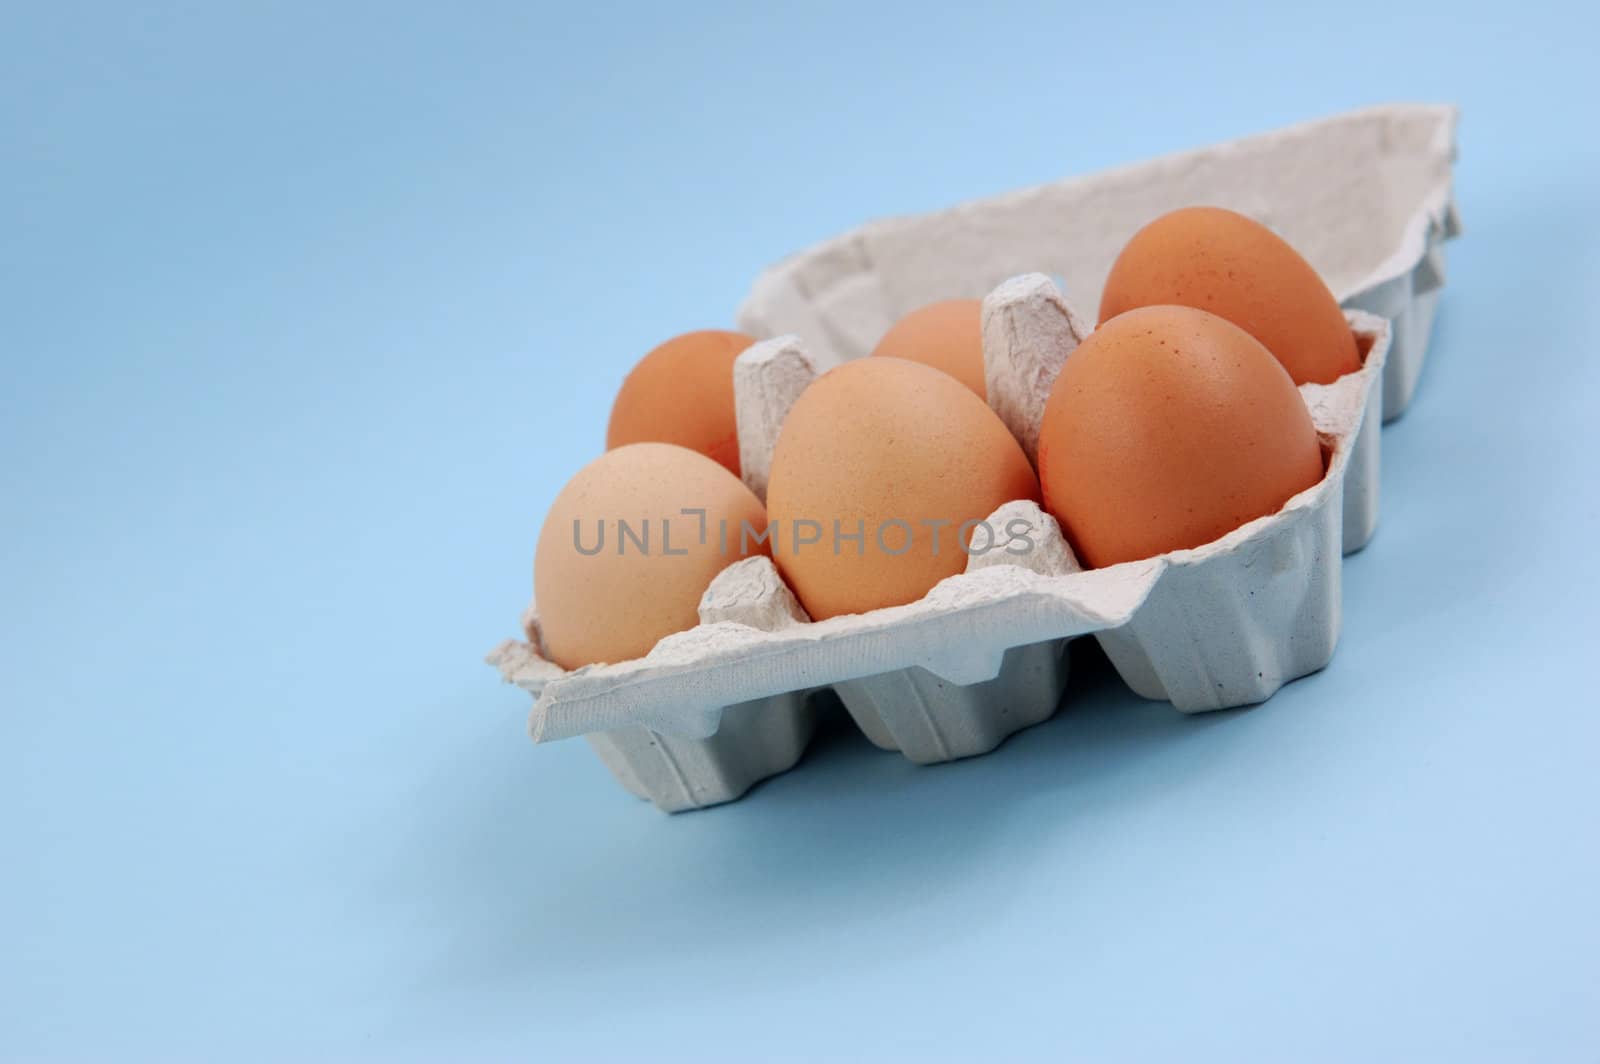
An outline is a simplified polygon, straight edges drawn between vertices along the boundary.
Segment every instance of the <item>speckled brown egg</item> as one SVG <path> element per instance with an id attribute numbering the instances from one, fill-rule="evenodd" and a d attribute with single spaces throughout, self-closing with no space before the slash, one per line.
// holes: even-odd
<path id="1" fill-rule="evenodd" d="M 1190 207 L 1165 214 L 1138 231 L 1119 254 L 1106 281 L 1100 308 L 1101 324 L 1133 308 L 1172 303 L 1207 310 L 1239 326 L 1263 344 L 1288 371 L 1294 383 L 1329 383 L 1361 366 L 1356 341 L 1330 289 L 1310 264 L 1290 245 L 1266 227 L 1235 211 L 1212 207 Z"/>
<path id="2" fill-rule="evenodd" d="M 786 418 L 774 452 L 767 499 L 774 561 L 811 616 L 819 619 L 912 602 L 926 594 L 937 582 L 966 569 L 965 544 L 988 545 L 977 525 L 1008 500 L 1038 498 L 1038 482 L 1017 441 L 984 402 L 949 375 L 920 364 L 885 356 L 847 362 L 820 377 L 803 393 Z"/>
<path id="3" fill-rule="evenodd" d="M 1102 325 L 1070 355 L 1054 385 L 1042 418 L 1038 456 L 1045 507 L 1057 518 L 1081 560 L 1096 568 L 1203 545 L 1258 517 L 1276 512 L 1294 495 L 1318 483 L 1324 472 L 1323 456 L 1310 416 L 1292 379 L 1266 348 L 1242 329 L 1215 315 L 1188 307 L 1156 306 L 1127 311 Z"/>
<path id="4" fill-rule="evenodd" d="M 733 362 L 755 339 L 742 333 L 722 330 L 700 330 L 676 336 L 650 351 L 627 376 L 613 404 L 607 434 L 607 449 L 640 442 L 662 442 L 676 444 L 710 457 L 738 476 L 740 472 L 733 380 Z"/>
<path id="5" fill-rule="evenodd" d="M 613 449 L 580 470 L 557 496 L 541 529 L 534 566 L 535 604 L 548 659 L 568 669 L 599 662 L 615 662 L 644 656 L 661 638 L 697 625 L 699 600 L 714 577 L 729 564 L 765 549 L 756 538 L 764 532 L 767 518 L 759 499 L 736 477 L 712 459 L 679 446 L 647 442 Z"/>
<path id="6" fill-rule="evenodd" d="M 882 338 L 871 354 L 917 362 L 942 371 L 964 384 L 981 399 L 986 397 L 981 320 L 982 301 L 974 299 L 951 299 L 926 305 L 902 317 Z"/>

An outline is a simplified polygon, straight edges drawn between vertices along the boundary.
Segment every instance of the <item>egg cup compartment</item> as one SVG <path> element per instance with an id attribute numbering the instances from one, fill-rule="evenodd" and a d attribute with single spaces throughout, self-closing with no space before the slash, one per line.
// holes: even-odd
<path id="1" fill-rule="evenodd" d="M 1166 570 L 1128 623 L 1094 634 L 1122 679 L 1141 697 L 1169 702 L 1185 713 L 1262 703 L 1286 683 L 1319 670 L 1331 660 L 1341 626 L 1341 557 L 1365 546 L 1376 526 L 1378 494 L 1381 387 L 1390 346 L 1387 322 L 1361 311 L 1345 312 L 1362 354 L 1362 368 L 1328 385 L 1306 384 L 1299 389 L 1322 445 L 1326 470 L 1322 481 L 1288 501 L 1278 513 L 1251 522 L 1213 543 L 1161 556 Z M 1007 343 L 1006 336 L 1039 336 L 1040 327 L 1028 323 L 1060 300 L 1050 281 L 1039 277 L 1014 279 L 986 299 L 986 355 L 994 381 L 1004 387 L 1006 376 L 1056 376 L 1039 364 L 1054 362 L 1065 339 L 1056 339 L 1056 353 L 1036 343 Z"/>
<path id="2" fill-rule="evenodd" d="M 1066 640 L 1051 640 L 1006 650 L 995 678 L 966 685 L 954 684 L 919 666 L 870 677 L 838 682 L 832 687 L 861 731 L 880 749 L 899 752 L 914 762 L 928 765 L 988 753 L 1017 731 L 1045 721 L 1055 713 L 1067 684 Z"/>
<path id="3" fill-rule="evenodd" d="M 756 783 L 788 770 L 798 762 L 815 729 L 815 715 L 807 692 L 792 692 L 724 708 L 717 732 L 706 738 L 681 737 L 644 728 L 627 728 L 587 735 L 590 745 L 623 787 L 667 812 L 701 808 L 737 799 Z"/>
<path id="4" fill-rule="evenodd" d="M 1285 683 L 1322 669 L 1332 658 L 1341 625 L 1340 554 L 1342 493 L 1327 492 L 1296 521 L 1278 522 L 1236 550 L 1217 553 L 1185 551 L 1168 556 L 1169 568 L 1129 624 L 1094 635 L 1117 671 L 1134 692 L 1147 699 L 1167 701 L 1184 713 L 1236 707 L 1265 701 Z"/>

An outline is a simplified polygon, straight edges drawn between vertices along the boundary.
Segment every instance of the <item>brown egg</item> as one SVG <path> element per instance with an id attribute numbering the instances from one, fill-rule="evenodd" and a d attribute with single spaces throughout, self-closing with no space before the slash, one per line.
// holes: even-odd
<path id="1" fill-rule="evenodd" d="M 1329 383 L 1360 368 L 1356 341 L 1331 291 L 1308 262 L 1292 247 L 1266 227 L 1236 212 L 1216 207 L 1192 207 L 1165 214 L 1136 233 L 1116 259 L 1106 283 L 1100 307 L 1101 324 L 1135 307 L 1169 303 L 1207 310 L 1230 321 L 1255 337 L 1284 365 L 1295 383 Z"/>
<path id="2" fill-rule="evenodd" d="M 1081 559 L 1096 568 L 1206 544 L 1255 518 L 1278 511 L 1289 498 L 1320 481 L 1325 469 L 1318 439 L 1306 407 L 1288 374 L 1259 341 L 1220 317 L 1187 307 L 1157 306 L 1125 312 L 1102 325 L 1070 355 L 1052 389 L 1040 426 L 1039 467 L 1046 508 L 1056 516 Z"/>
<path id="3" fill-rule="evenodd" d="M 813 619 L 820 619 L 916 601 L 943 579 L 966 569 L 966 545 L 976 540 L 979 551 L 989 545 L 986 535 L 1006 544 L 1004 528 L 984 532 L 976 526 L 1007 500 L 1038 498 L 1038 483 L 1018 443 L 988 406 L 951 377 L 926 366 L 892 358 L 863 358 L 836 368 L 814 381 L 790 410 L 775 448 L 767 496 L 773 559 Z"/>
<path id="4" fill-rule="evenodd" d="M 580 470 L 558 495 L 540 532 L 534 568 L 535 600 L 545 651 L 551 660 L 567 669 L 598 662 L 615 662 L 643 656 L 664 636 L 696 626 L 699 599 L 719 571 L 749 554 L 766 553 L 754 538 L 763 533 L 767 521 L 760 501 L 739 479 L 711 459 L 676 445 L 642 443 L 611 450 Z"/>
<path id="5" fill-rule="evenodd" d="M 980 398 L 986 398 L 981 319 L 982 301 L 974 299 L 952 299 L 927 305 L 904 316 L 884 336 L 871 354 L 903 359 L 927 365 L 946 373 L 965 385 Z"/>
<path id="6" fill-rule="evenodd" d="M 736 356 L 755 341 L 753 337 L 732 331 L 704 330 L 686 333 L 669 340 L 649 352 L 627 376 L 614 402 L 607 433 L 607 449 L 640 442 L 675 443 L 710 457 L 738 476 L 740 472 L 733 383 L 733 366 Z"/>

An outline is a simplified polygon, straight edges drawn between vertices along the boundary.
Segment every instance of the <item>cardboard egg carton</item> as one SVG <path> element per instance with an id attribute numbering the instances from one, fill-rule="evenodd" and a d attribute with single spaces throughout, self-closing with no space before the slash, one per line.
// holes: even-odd
<path id="1" fill-rule="evenodd" d="M 535 611 L 524 615 L 524 637 L 498 646 L 488 660 L 536 699 L 529 727 L 536 742 L 584 735 L 624 786 L 669 811 L 727 802 L 799 760 L 814 726 L 810 694 L 831 687 L 871 742 L 924 764 L 980 754 L 1056 711 L 1066 686 L 1066 641 L 1093 634 L 1130 688 L 1189 712 L 1260 702 L 1286 682 L 1325 666 L 1340 632 L 1340 556 L 1365 544 L 1377 521 L 1380 418 L 1401 410 L 1416 383 L 1441 274 L 1439 244 L 1458 229 L 1448 187 L 1455 112 L 1444 108 L 1379 108 L 1085 179 L 1012 194 L 917 218 L 877 223 L 788 260 L 762 276 L 738 320 L 757 335 L 794 330 L 746 349 L 733 371 L 744 480 L 764 499 L 771 454 L 785 413 L 812 379 L 842 359 L 864 354 L 900 312 L 941 297 L 982 294 L 988 402 L 1033 457 L 1042 407 L 1060 367 L 1089 330 L 1051 277 L 1037 273 L 1006 278 L 1003 264 L 1030 258 L 1066 281 L 1081 307 L 1098 303 L 1098 281 L 1128 234 L 1165 209 L 1199 201 L 1233 206 L 1273 225 L 1309 256 L 1347 302 L 1376 306 L 1394 321 L 1356 311 L 1346 314 L 1363 345 L 1363 368 L 1333 383 L 1300 388 L 1325 450 L 1327 475 L 1280 509 L 1198 549 L 1082 572 L 1054 520 L 1029 501 L 1007 503 L 990 521 L 1027 521 L 1034 549 L 1019 557 L 995 552 L 970 557 L 967 569 L 909 605 L 812 623 L 767 558 L 741 560 L 716 577 L 700 602 L 700 625 L 662 640 L 644 659 L 565 671 L 543 659 Z M 1364 220 L 1319 243 L 1302 235 L 1301 211 L 1330 226 L 1348 210 Z M 1381 234 L 1360 211 L 1378 200 L 1393 209 Z M 1083 267 L 1074 252 L 1107 249 L 1101 268 Z"/>

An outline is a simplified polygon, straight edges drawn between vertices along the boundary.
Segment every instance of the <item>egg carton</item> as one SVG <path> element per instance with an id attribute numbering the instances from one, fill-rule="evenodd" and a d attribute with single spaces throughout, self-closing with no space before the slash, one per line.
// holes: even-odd
<path id="1" fill-rule="evenodd" d="M 1379 420 L 1399 415 L 1415 390 L 1443 277 L 1443 242 L 1460 231 L 1450 186 L 1456 112 L 1448 107 L 1385 106 L 930 214 L 875 223 L 791 258 L 763 274 L 738 315 L 742 329 L 773 339 L 753 345 L 734 363 L 741 456 L 746 482 L 764 498 L 772 445 L 787 409 L 816 375 L 845 358 L 859 357 L 905 311 L 938 298 L 985 294 L 984 343 L 989 402 L 1033 457 L 1039 414 L 1061 362 L 1088 330 L 1059 291 L 1058 280 L 1086 307 L 1098 304 L 1100 280 L 1129 234 L 1162 211 L 1198 202 L 1230 206 L 1272 225 L 1313 262 L 1348 309 L 1347 317 L 1363 343 L 1363 369 L 1332 384 L 1301 387 L 1329 460 L 1325 480 L 1268 516 L 1198 549 L 1081 573 L 1054 520 L 1029 502 L 1008 503 L 990 521 L 1026 519 L 1039 546 L 1025 558 L 979 556 L 915 604 L 811 623 L 768 559 L 748 558 L 719 574 L 700 603 L 700 626 L 667 638 L 643 659 L 565 672 L 543 658 L 533 610 L 524 616 L 524 639 L 504 642 L 488 660 L 536 698 L 529 728 L 536 742 L 585 735 L 624 787 L 670 811 L 736 799 L 756 782 L 796 764 L 813 730 L 812 692 L 831 686 L 870 741 L 924 763 L 977 755 L 1055 712 L 1066 684 L 1066 642 L 1092 633 L 1133 690 L 1189 712 L 1253 703 L 1328 661 L 1339 630 L 1339 556 L 1367 543 L 1378 517 Z M 1041 266 L 1050 273 L 1003 280 L 1010 272 Z"/>
<path id="2" fill-rule="evenodd" d="M 1383 420 L 1401 415 L 1416 390 L 1445 273 L 1444 243 L 1461 231 L 1451 183 L 1457 110 L 1451 106 L 1393 104 L 1372 107 L 1146 162 L 972 201 L 931 213 L 875 221 L 792 256 L 760 274 L 737 316 L 739 328 L 761 338 L 793 333 L 805 337 L 819 358 L 832 361 L 864 356 L 903 314 L 935 300 L 982 297 L 1007 278 L 1032 270 L 1054 276 L 1075 305 L 1094 312 L 1112 262 L 1136 230 L 1166 211 L 1199 204 L 1229 207 L 1267 224 L 1307 257 L 1345 307 L 1378 314 L 1393 322 L 1392 348 L 1383 385 Z"/>
<path id="3" fill-rule="evenodd" d="M 767 556 L 749 557 L 722 570 L 701 598 L 697 627 L 664 638 L 642 659 L 564 671 L 543 657 L 536 611 L 524 615 L 525 640 L 506 641 L 489 656 L 505 678 L 535 695 L 529 730 L 536 742 L 585 735 L 624 786 L 670 812 L 728 801 L 799 760 L 813 727 L 811 693 L 830 686 L 871 742 L 925 764 L 986 753 L 1016 731 L 1049 718 L 1060 705 L 1067 678 L 1066 641 L 1094 634 L 1132 689 L 1189 713 L 1263 701 L 1286 682 L 1322 668 L 1332 656 L 1340 625 L 1340 558 L 1348 531 L 1346 500 L 1377 498 L 1376 423 L 1391 334 L 1386 320 L 1358 311 L 1347 315 L 1365 353 L 1362 369 L 1331 384 L 1299 388 L 1325 451 L 1326 475 L 1280 508 L 1205 546 L 1095 570 L 1082 570 L 1054 518 L 1026 499 L 1006 503 L 988 518 L 998 528 L 1024 522 L 1032 549 L 1016 555 L 1000 550 L 970 556 L 965 570 L 911 604 L 812 622 Z M 1002 285 L 983 302 L 986 379 L 993 408 L 1031 451 L 1050 384 L 1087 330 L 1048 277 L 1030 274 Z M 747 483 L 762 492 L 783 415 L 807 384 L 831 364 L 792 335 L 754 344 L 734 364 L 739 436 Z"/>

